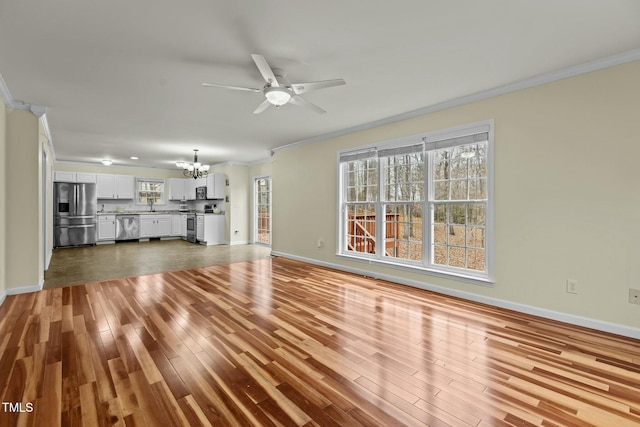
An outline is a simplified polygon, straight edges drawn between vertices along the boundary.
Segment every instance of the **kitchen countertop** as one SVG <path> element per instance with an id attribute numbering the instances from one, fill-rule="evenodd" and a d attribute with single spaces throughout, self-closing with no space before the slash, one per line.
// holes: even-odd
<path id="1" fill-rule="evenodd" d="M 97 214 L 98 216 L 105 215 L 162 215 L 185 214 L 204 214 L 203 211 L 190 210 L 192 211 L 171 211 L 165 210 L 163 211 L 157 211 L 153 212 L 147 211 L 126 211 L 118 212 L 114 211 L 108 212 L 98 212 Z M 207 215 L 224 215 L 224 212 L 220 212 L 219 214 L 211 213 L 207 213 Z"/>

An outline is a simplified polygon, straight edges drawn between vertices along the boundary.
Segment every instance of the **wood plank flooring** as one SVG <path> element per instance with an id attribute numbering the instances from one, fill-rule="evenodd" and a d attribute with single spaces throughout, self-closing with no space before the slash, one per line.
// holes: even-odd
<path id="1" fill-rule="evenodd" d="M 640 341 L 602 333 L 281 258 L 273 258 L 84 284 L 7 297 L 0 309 L 0 399 L 0 426 L 479 426 L 640 426 Z"/>

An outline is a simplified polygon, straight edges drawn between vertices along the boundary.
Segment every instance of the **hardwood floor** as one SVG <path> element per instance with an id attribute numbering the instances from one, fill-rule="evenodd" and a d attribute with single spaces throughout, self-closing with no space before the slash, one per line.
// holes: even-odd
<path id="1" fill-rule="evenodd" d="M 49 289 L 37 293 L 9 296 L 0 308 L 0 397 L 0 426 L 338 426 L 640 426 L 640 341 L 589 330 L 281 258 L 273 258 Z"/>

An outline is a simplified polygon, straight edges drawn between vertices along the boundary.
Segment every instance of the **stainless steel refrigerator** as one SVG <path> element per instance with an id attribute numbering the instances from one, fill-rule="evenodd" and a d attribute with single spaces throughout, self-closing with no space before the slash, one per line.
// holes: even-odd
<path id="1" fill-rule="evenodd" d="M 96 184 L 88 183 L 68 183 L 56 182 L 54 186 L 54 247 L 92 245 L 96 244 L 96 215 L 97 209 Z"/>

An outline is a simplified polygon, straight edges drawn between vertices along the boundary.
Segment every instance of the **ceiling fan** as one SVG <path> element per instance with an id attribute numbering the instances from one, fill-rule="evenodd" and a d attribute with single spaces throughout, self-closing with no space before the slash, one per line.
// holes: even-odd
<path id="1" fill-rule="evenodd" d="M 263 78 L 266 82 L 262 88 L 255 88 L 225 85 L 210 83 L 203 83 L 203 86 L 210 87 L 219 87 L 229 89 L 256 92 L 262 92 L 266 99 L 252 113 L 257 114 L 262 112 L 272 105 L 279 107 L 288 103 L 308 108 L 320 114 L 326 113 L 326 111 L 298 95 L 306 92 L 346 84 L 345 80 L 341 79 L 337 79 L 302 83 L 287 83 L 285 79 L 286 73 L 279 69 L 272 69 L 262 55 L 256 54 L 252 54 L 251 56 Z"/>

